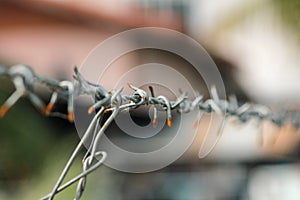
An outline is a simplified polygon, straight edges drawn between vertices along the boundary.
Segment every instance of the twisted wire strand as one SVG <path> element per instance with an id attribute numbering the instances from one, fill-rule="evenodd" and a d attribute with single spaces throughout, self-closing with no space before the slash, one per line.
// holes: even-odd
<path id="1" fill-rule="evenodd" d="M 61 81 L 36 75 L 32 68 L 28 66 L 19 64 L 11 67 L 7 67 L 0 65 L 0 76 L 5 76 L 11 79 L 14 85 L 16 90 L 5 102 L 0 108 L 0 117 L 3 117 L 8 111 L 22 96 L 27 95 L 34 106 L 47 116 L 53 116 L 65 118 L 72 122 L 74 121 L 73 104 L 73 99 L 81 95 L 88 95 L 94 100 L 94 104 L 89 107 L 88 113 L 97 112 L 80 141 L 72 153 L 61 174 L 51 192 L 42 198 L 42 200 L 50 200 L 54 199 L 55 195 L 62 191 L 66 188 L 78 181 L 75 200 L 79 200 L 83 193 L 86 186 L 86 181 L 87 175 L 102 165 L 107 156 L 106 152 L 101 151 L 97 151 L 99 142 L 106 129 L 121 111 L 128 111 L 139 107 L 152 105 L 154 106 L 153 121 L 153 126 L 156 126 L 157 120 L 158 110 L 162 110 L 166 112 L 167 116 L 167 126 L 172 126 L 172 109 L 180 113 L 188 113 L 194 110 L 199 110 L 198 118 L 195 122 L 195 126 L 198 126 L 202 115 L 206 113 L 216 113 L 225 117 L 225 121 L 228 117 L 234 117 L 241 123 L 245 123 L 252 119 L 254 119 L 260 122 L 264 120 L 270 121 L 280 127 L 289 122 L 298 129 L 300 126 L 300 113 L 295 111 L 273 112 L 267 106 L 250 103 L 239 104 L 236 96 L 232 95 L 228 99 L 220 99 L 215 87 L 211 87 L 211 98 L 204 100 L 203 96 L 197 92 L 194 99 L 189 99 L 184 91 L 173 101 L 162 95 L 155 96 L 153 87 L 149 86 L 150 96 L 146 91 L 131 84 L 127 84 L 133 91 L 132 95 L 121 94 L 123 88 L 116 90 L 108 91 L 100 85 L 90 82 L 83 77 L 75 66 L 74 71 L 74 82 L 65 80 Z M 62 186 L 62 183 L 84 143 L 91 134 L 92 140 L 90 147 L 87 152 L 82 161 L 83 165 L 83 172 Z M 50 100 L 46 106 L 34 89 L 36 84 L 41 84 L 48 88 L 52 93 Z M 60 97 L 67 99 L 67 106 L 68 114 L 53 112 L 56 101 Z M 100 128 L 98 123 L 105 113 L 110 113 L 109 117 Z M 102 154 L 101 159 L 93 165 L 94 158 Z"/>
<path id="2" fill-rule="evenodd" d="M 0 65 L 0 76 L 7 76 L 12 79 L 17 91 L 21 91 L 22 95 L 16 95 L 14 102 L 7 105 L 5 103 L 0 109 L 0 113 L 4 116 L 8 110 L 21 96 L 30 94 L 34 95 L 34 98 L 30 98 L 31 102 L 47 115 L 54 116 L 63 117 L 64 113 L 58 113 L 52 112 L 53 107 L 58 97 L 62 97 L 67 99 L 69 116 L 73 114 L 73 99 L 78 96 L 86 94 L 94 98 L 95 104 L 90 107 L 88 112 L 91 113 L 103 106 L 106 108 L 106 112 L 111 111 L 115 108 L 109 106 L 112 94 L 113 93 L 107 91 L 100 85 L 86 81 L 75 66 L 74 82 L 66 81 L 58 81 L 54 79 L 45 78 L 35 74 L 31 67 L 24 65 L 15 65 L 9 68 Z M 213 112 L 226 114 L 228 116 L 235 116 L 242 122 L 246 122 L 253 118 L 265 119 L 271 121 L 279 126 L 283 125 L 287 121 L 291 121 L 295 127 L 300 127 L 300 122 L 298 112 L 292 111 L 286 111 L 279 113 L 273 112 L 266 106 L 250 103 L 246 103 L 239 105 L 237 100 L 234 95 L 229 96 L 229 99 L 219 99 L 215 86 L 211 88 L 211 94 L 212 98 L 204 101 L 202 95 L 198 93 L 193 100 L 188 99 L 187 94 L 183 92 L 175 101 L 170 101 L 166 96 L 159 96 L 155 97 L 154 95 L 149 96 L 147 92 L 130 84 L 127 85 L 135 92 L 131 95 L 120 95 L 124 104 L 120 105 L 120 110 L 128 110 L 136 108 L 142 105 L 161 105 L 170 118 L 170 111 L 175 109 L 180 113 L 187 113 L 197 109 L 205 113 L 209 113 Z M 35 84 L 42 84 L 49 88 L 50 91 L 53 91 L 52 96 L 46 108 L 47 109 L 41 107 L 43 104 L 41 100 L 33 89 Z M 153 93 L 153 88 L 149 87 L 150 92 Z M 73 117 L 69 117 L 69 121 L 73 121 Z M 6 108 L 2 109 L 4 105 Z"/>

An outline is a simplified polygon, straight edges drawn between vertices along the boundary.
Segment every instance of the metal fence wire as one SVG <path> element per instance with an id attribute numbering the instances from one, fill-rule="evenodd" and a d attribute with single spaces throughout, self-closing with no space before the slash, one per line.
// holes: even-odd
<path id="1" fill-rule="evenodd" d="M 157 122 L 158 109 L 166 112 L 167 116 L 167 126 L 172 126 L 172 109 L 180 113 L 187 113 L 195 110 L 199 110 L 198 118 L 195 122 L 195 127 L 199 124 L 201 117 L 204 113 L 216 113 L 222 115 L 226 118 L 233 116 L 241 123 L 245 123 L 254 118 L 259 122 L 266 120 L 270 121 L 280 127 L 287 123 L 291 123 L 297 129 L 300 125 L 300 116 L 298 112 L 294 111 L 274 112 L 266 106 L 252 103 L 239 103 L 236 97 L 232 95 L 227 99 L 220 99 L 216 87 L 211 87 L 211 98 L 205 99 L 199 92 L 194 99 L 189 99 L 186 93 L 182 92 L 176 100 L 170 100 L 163 95 L 156 96 L 153 87 L 149 86 L 148 92 L 128 83 L 128 86 L 133 90 L 132 94 L 122 94 L 122 88 L 110 91 L 108 91 L 100 85 L 95 83 L 90 82 L 81 75 L 76 67 L 74 69 L 74 81 L 72 82 L 67 80 L 61 81 L 37 75 L 31 67 L 22 64 L 18 64 L 10 67 L 0 66 L 0 76 L 5 76 L 11 79 L 15 87 L 15 91 L 11 95 L 0 108 L 0 117 L 3 117 L 9 110 L 22 96 L 26 96 L 41 113 L 47 116 L 52 116 L 64 118 L 72 122 L 74 121 L 73 104 L 73 99 L 81 95 L 88 95 L 94 100 L 94 104 L 89 107 L 88 113 L 97 112 L 89 125 L 82 138 L 74 150 L 51 192 L 40 199 L 47 200 L 52 200 L 56 195 L 78 181 L 78 185 L 74 199 L 80 199 L 86 186 L 86 177 L 95 170 L 101 166 L 108 155 L 103 151 L 97 151 L 98 147 L 99 141 L 107 128 L 116 117 L 120 111 L 128 111 L 143 106 L 154 105 L 153 120 L 153 127 Z M 79 152 L 87 138 L 92 135 L 92 142 L 82 161 L 83 168 L 82 173 L 73 178 L 73 179 L 62 185 L 64 179 Z M 48 104 L 46 105 L 34 89 L 37 84 L 46 86 L 52 94 Z M 65 98 L 67 101 L 67 114 L 52 111 L 58 98 Z M 100 126 L 100 120 L 106 112 L 109 116 L 104 123 Z M 101 159 L 95 159 L 95 157 L 99 158 L 99 155 Z"/>

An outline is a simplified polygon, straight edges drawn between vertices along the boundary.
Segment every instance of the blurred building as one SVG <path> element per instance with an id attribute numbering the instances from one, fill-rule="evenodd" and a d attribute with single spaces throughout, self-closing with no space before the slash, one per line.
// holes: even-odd
<path id="1" fill-rule="evenodd" d="M 74 65 L 80 66 L 91 51 L 102 41 L 119 32 L 133 28 L 154 26 L 173 29 L 191 36 L 203 44 L 216 63 L 223 77 L 227 92 L 236 94 L 241 101 L 249 100 L 270 105 L 277 103 L 284 108 L 288 102 L 298 109 L 299 96 L 297 79 L 300 73 L 299 58 L 300 45 L 296 42 L 298 33 L 287 28 L 277 12 L 278 6 L 271 1 L 187 1 L 175 0 L 171 1 L 137 0 L 74 1 L 68 0 L 61 1 L 45 0 L 2 0 L 0 4 L 0 62 L 7 64 L 24 63 L 33 67 L 38 74 L 61 79 L 71 79 Z M 88 183 L 86 194 L 87 199 L 96 199 L 100 197 L 108 199 L 239 199 L 299 199 L 298 163 L 299 132 L 297 128 L 287 125 L 281 128 L 267 122 L 260 124 L 254 121 L 244 124 L 235 123 L 234 119 L 229 119 L 225 126 L 222 137 L 213 152 L 205 159 L 198 159 L 199 149 L 204 140 L 204 134 L 210 122 L 209 116 L 205 116 L 201 122 L 198 137 L 184 156 L 172 165 L 159 171 L 148 174 L 127 174 L 101 168 L 93 175 Z M 57 156 L 67 157 L 59 154 L 65 153 L 64 142 L 78 140 L 76 131 L 61 121 L 50 122 L 41 120 L 40 114 L 26 107 L 30 104 L 24 100 L 17 109 L 24 109 L 24 113 L 30 113 L 22 125 L 24 117 L 16 108 L 7 119 L 0 124 L 2 144 L 5 148 L 0 155 L 4 157 L 0 162 L 0 182 L 3 187 L 0 193 L 0 198 L 11 199 L 39 197 L 50 190 L 64 163 L 56 163 Z M 131 67 L 148 61 L 155 58 L 172 66 L 186 66 L 184 62 L 165 53 L 148 50 L 122 58 L 113 64 L 116 69 L 122 69 L 113 73 L 109 78 L 113 80 Z M 13 151 L 14 142 L 22 143 L 27 138 L 39 148 L 45 148 L 38 155 L 34 149 Z M 13 89 L 6 79 L 5 84 L 1 84 L 1 89 L 6 95 Z M 45 138 L 30 133 L 45 126 Z M 61 139 L 58 133 L 53 137 L 50 133 L 63 131 L 72 134 L 65 134 L 66 140 Z M 9 189 L 18 188 L 19 194 L 11 195 Z M 60 199 L 73 198 L 72 190 Z M 38 121 L 38 129 L 35 122 L 29 123 L 31 118 Z M 128 45 L 131 41 L 124 41 L 121 45 Z M 42 176 L 34 176 L 35 169 Z M 9 134 L 14 136 L 15 140 L 10 140 Z M 54 148 L 53 144 L 64 141 Z M 19 166 L 23 168 L 19 174 Z M 21 139 L 16 136 L 23 134 Z M 36 186 L 38 191 L 32 191 Z"/>

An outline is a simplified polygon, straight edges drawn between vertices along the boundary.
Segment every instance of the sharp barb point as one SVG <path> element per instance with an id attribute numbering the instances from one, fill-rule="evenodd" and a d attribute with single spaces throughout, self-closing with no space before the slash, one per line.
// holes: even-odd
<path id="1" fill-rule="evenodd" d="M 74 120 L 74 113 L 73 112 L 69 112 L 68 115 L 68 120 L 71 122 L 75 121 Z"/>
<path id="2" fill-rule="evenodd" d="M 88 114 L 90 114 L 94 112 L 95 108 L 96 107 L 92 106 L 88 109 Z"/>
<path id="3" fill-rule="evenodd" d="M 153 119 L 153 122 L 152 123 L 154 128 L 156 128 L 157 124 L 157 119 Z"/>
<path id="4" fill-rule="evenodd" d="M 45 111 L 45 115 L 49 115 L 53 109 L 54 105 L 53 103 L 49 103 L 47 106 Z"/>
<path id="5" fill-rule="evenodd" d="M 0 108 L 0 117 L 2 117 L 8 112 L 9 108 L 8 106 L 4 105 Z"/>
<path id="6" fill-rule="evenodd" d="M 168 127 L 171 127 L 172 125 L 172 120 L 173 119 L 169 118 L 168 117 L 167 122 Z"/>

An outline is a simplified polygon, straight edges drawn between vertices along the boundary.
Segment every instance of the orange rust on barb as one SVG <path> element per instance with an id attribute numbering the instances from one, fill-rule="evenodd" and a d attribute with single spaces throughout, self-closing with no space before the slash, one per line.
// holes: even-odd
<path id="1" fill-rule="evenodd" d="M 172 125 L 172 119 L 170 118 L 168 118 L 167 123 L 168 127 L 171 127 Z"/>
<path id="2" fill-rule="evenodd" d="M 104 112 L 104 114 L 108 113 L 110 110 L 109 109 L 105 109 Z"/>
<path id="3" fill-rule="evenodd" d="M 128 87 L 131 87 L 129 88 L 133 89 L 132 85 L 129 83 L 127 83 Z"/>
<path id="4" fill-rule="evenodd" d="M 92 114 L 90 113 L 94 112 L 95 108 L 96 107 L 92 106 L 88 109 L 88 114 Z"/>
<path id="5" fill-rule="evenodd" d="M 152 122 L 154 129 L 157 125 L 157 119 L 153 119 L 153 122 Z"/>
<path id="6" fill-rule="evenodd" d="M 129 110 L 124 109 L 120 111 L 122 112 L 120 113 L 125 113 Z"/>
<path id="7" fill-rule="evenodd" d="M 74 113 L 73 112 L 69 112 L 68 115 L 68 120 L 71 122 L 75 121 L 74 120 Z"/>
<path id="8" fill-rule="evenodd" d="M 3 105 L 0 109 L 0 117 L 2 117 L 6 114 L 9 109 L 10 108 L 6 105 Z"/>
<path id="9" fill-rule="evenodd" d="M 53 109 L 54 105 L 53 103 L 49 103 L 47 106 L 46 111 L 45 109 L 45 114 L 48 115 L 50 114 Z"/>

